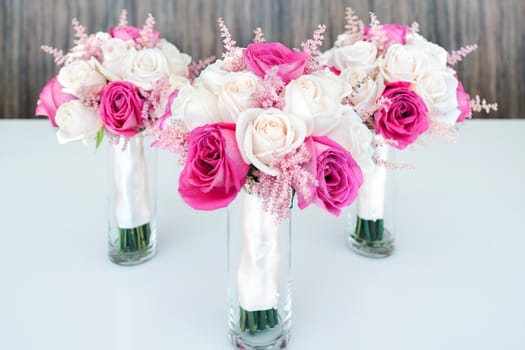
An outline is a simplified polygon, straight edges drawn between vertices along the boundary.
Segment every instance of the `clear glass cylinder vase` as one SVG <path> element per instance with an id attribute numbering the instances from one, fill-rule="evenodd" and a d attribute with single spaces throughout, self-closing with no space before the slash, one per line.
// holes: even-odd
<path id="1" fill-rule="evenodd" d="M 358 198 L 352 208 L 349 219 L 350 223 L 348 242 L 350 248 L 359 254 L 369 257 L 377 258 L 388 257 L 394 252 L 395 232 L 395 171 L 387 165 L 392 164 L 393 153 L 391 147 L 379 139 L 375 154 L 377 165 L 372 172 L 363 174 L 363 183 L 360 189 Z"/>
<path id="2" fill-rule="evenodd" d="M 228 226 L 229 328 L 232 345 L 238 349 L 283 349 L 288 346 L 292 320 L 290 274 L 291 264 L 291 217 L 278 223 L 274 215 L 263 210 L 263 200 L 243 189 L 228 209 Z"/>
<path id="3" fill-rule="evenodd" d="M 148 142 L 141 133 L 128 139 L 121 137 L 115 142 L 109 142 L 108 191 L 108 235 L 109 257 L 112 262 L 122 265 L 137 265 L 150 259 L 156 254 L 156 235 L 157 231 L 156 212 L 156 181 L 157 155 L 155 149 L 147 146 Z"/>

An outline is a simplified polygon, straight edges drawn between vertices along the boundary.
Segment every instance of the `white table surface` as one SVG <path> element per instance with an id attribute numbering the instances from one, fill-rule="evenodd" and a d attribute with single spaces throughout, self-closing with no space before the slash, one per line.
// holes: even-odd
<path id="1" fill-rule="evenodd" d="M 392 257 L 380 260 L 368 259 L 352 253 L 346 246 L 346 215 L 335 218 L 315 207 L 294 213 L 293 250 L 293 309 L 292 350 L 329 349 L 437 349 L 525 349 L 525 144 L 525 121 L 468 121 L 461 127 L 457 143 L 437 139 L 433 144 L 400 154 L 397 160 L 416 164 L 416 169 L 397 172 L 397 250 Z M 175 349 L 230 350 L 227 338 L 225 211 L 197 212 L 184 205 L 177 193 L 178 167 L 175 156 L 163 151 L 159 153 L 158 219 L 159 223 L 158 254 L 150 261 L 137 267 L 119 267 L 106 258 L 106 153 L 85 148 L 79 143 L 59 145 L 47 121 L 25 121 L 1 120 L 0 128 L 0 349 L 90 350 Z"/>

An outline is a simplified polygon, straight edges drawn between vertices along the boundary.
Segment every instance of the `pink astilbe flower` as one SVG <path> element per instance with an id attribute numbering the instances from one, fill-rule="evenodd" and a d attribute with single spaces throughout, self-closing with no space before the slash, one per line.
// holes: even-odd
<path id="1" fill-rule="evenodd" d="M 85 32 L 85 27 L 81 25 L 77 18 L 73 18 L 72 21 L 73 28 L 75 31 L 75 36 L 77 39 L 73 40 L 74 44 L 78 45 L 82 45 L 86 44 L 88 37 L 88 36 Z"/>
<path id="2" fill-rule="evenodd" d="M 387 34 L 381 25 L 376 15 L 372 12 L 370 12 L 371 22 L 370 20 L 370 25 L 369 38 L 371 42 L 375 44 L 379 52 L 383 52 L 386 48 L 387 42 L 388 42 L 388 38 Z"/>
<path id="3" fill-rule="evenodd" d="M 137 39 L 138 44 L 142 47 L 150 48 L 155 47 L 159 39 L 159 35 L 158 32 L 154 32 L 155 20 L 151 13 L 149 13 L 144 25 L 140 33 L 140 38 Z"/>
<path id="4" fill-rule="evenodd" d="M 419 23 L 417 22 L 413 22 L 410 27 L 409 30 L 410 33 L 414 34 L 419 33 Z"/>
<path id="5" fill-rule="evenodd" d="M 322 53 L 320 52 L 319 47 L 322 46 L 324 38 L 324 33 L 326 30 L 326 26 L 320 24 L 314 32 L 313 37 L 305 42 L 301 43 L 302 49 L 303 47 L 303 52 L 309 55 L 304 71 L 306 75 L 322 69 L 322 66 L 318 63 Z"/>
<path id="6" fill-rule="evenodd" d="M 233 72 L 238 72 L 243 71 L 247 69 L 246 61 L 242 55 L 238 55 L 234 57 L 228 62 L 225 62 L 225 64 L 223 67 L 225 70 Z"/>
<path id="7" fill-rule="evenodd" d="M 41 50 L 50 55 L 54 57 L 54 62 L 59 66 L 63 64 L 67 61 L 67 56 L 66 54 L 65 56 L 63 51 L 46 45 L 41 45 Z"/>
<path id="8" fill-rule="evenodd" d="M 98 108 L 100 104 L 100 95 L 99 90 L 97 86 L 81 86 L 76 92 L 77 95 L 81 101 L 84 106 L 89 107 Z"/>
<path id="9" fill-rule="evenodd" d="M 205 59 L 201 59 L 198 61 L 192 61 L 192 62 L 188 67 L 189 75 L 189 79 L 192 81 L 197 78 L 204 69 L 211 64 L 216 60 L 216 56 L 210 56 Z"/>
<path id="10" fill-rule="evenodd" d="M 67 55 L 67 61 L 74 59 L 79 59 L 88 60 L 93 57 L 102 63 L 103 58 L 102 49 L 102 39 L 95 34 L 87 35 L 85 32 L 85 27 L 80 24 L 78 20 L 75 17 L 72 21 L 72 24 L 75 31 L 75 35 L 76 39 L 72 42 L 76 45 L 71 48 L 69 53 Z"/>
<path id="11" fill-rule="evenodd" d="M 497 103 L 493 103 L 489 104 L 485 99 L 481 100 L 480 96 L 476 95 L 471 101 L 471 110 L 474 112 L 479 112 L 484 111 L 488 114 L 491 110 L 496 111 L 498 110 L 498 105 Z"/>
<path id="12" fill-rule="evenodd" d="M 478 48 L 477 44 L 472 44 L 474 45 L 469 45 L 462 47 L 458 50 L 453 51 L 447 55 L 447 61 L 450 66 L 454 65 L 461 61 L 461 60 L 469 54 L 473 52 Z"/>
<path id="13" fill-rule="evenodd" d="M 265 37 L 264 39 L 264 34 L 261 28 L 259 27 L 257 27 L 254 31 L 255 36 L 253 40 L 254 43 L 261 43 L 266 41 Z"/>
<path id="14" fill-rule="evenodd" d="M 220 36 L 223 38 L 224 49 L 227 51 L 223 53 L 223 57 L 230 56 L 235 56 L 236 46 L 236 41 L 233 40 L 230 32 L 229 31 L 222 18 L 220 18 L 217 20 L 221 34 Z"/>
<path id="15" fill-rule="evenodd" d="M 342 46 L 350 45 L 358 41 L 363 39 L 364 33 L 364 24 L 350 7 L 347 7 L 345 11 L 345 19 L 346 23 L 344 27 L 345 29 L 345 34 L 349 35 L 349 39 L 344 42 Z"/>
<path id="16" fill-rule="evenodd" d="M 274 176 L 258 171 L 255 172 L 256 180 L 252 182 L 252 192 L 257 196 L 263 199 L 263 206 L 264 210 L 274 215 L 278 223 L 288 217 L 292 198 L 291 188 L 300 193 L 309 200 L 313 194 L 311 190 L 312 186 L 317 186 L 317 181 L 314 175 L 310 173 L 304 168 L 304 164 L 308 163 L 311 159 L 311 155 L 304 143 L 296 150 L 286 154 L 273 160 L 269 167 L 275 168 L 280 170 L 280 175 Z"/>
<path id="17" fill-rule="evenodd" d="M 223 40 L 225 52 L 221 56 L 228 59 L 223 63 L 222 68 L 227 71 L 233 72 L 237 72 L 242 71 L 247 69 L 246 62 L 241 52 L 236 45 L 236 41 L 233 40 L 230 32 L 221 17 L 217 21 L 220 29 L 221 35 L 220 35 Z"/>
<path id="18" fill-rule="evenodd" d="M 171 91 L 171 87 L 168 74 L 152 84 L 152 90 L 146 90 L 139 88 L 140 93 L 144 100 L 144 103 L 142 111 L 142 120 L 147 121 L 153 122 L 160 116 L 156 116 L 155 112 L 160 109 L 163 100 L 170 95 Z"/>
<path id="19" fill-rule="evenodd" d="M 256 100 L 261 107 L 265 109 L 274 108 L 282 109 L 284 106 L 284 102 L 285 84 L 277 74 L 278 68 L 279 67 L 275 66 L 270 69 L 265 75 L 261 85 L 253 94 L 254 99 Z"/>
<path id="20" fill-rule="evenodd" d="M 180 156 L 179 164 L 184 165 L 188 151 L 188 137 L 189 131 L 182 119 L 175 119 L 170 121 L 170 125 L 166 125 L 163 121 L 159 122 L 147 132 L 148 135 L 152 135 L 156 141 L 152 145 L 152 146 L 170 151 Z"/>
<path id="21" fill-rule="evenodd" d="M 392 103 L 392 100 L 389 98 L 385 96 L 381 96 L 376 102 L 376 110 L 381 109 L 385 109 L 386 113 Z"/>
<path id="22" fill-rule="evenodd" d="M 123 27 L 128 25 L 127 18 L 127 10 L 123 9 L 119 17 L 119 27 Z"/>

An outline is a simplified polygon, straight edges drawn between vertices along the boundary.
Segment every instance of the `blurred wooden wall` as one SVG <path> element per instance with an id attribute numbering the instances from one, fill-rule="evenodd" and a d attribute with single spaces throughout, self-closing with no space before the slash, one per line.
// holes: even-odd
<path id="1" fill-rule="evenodd" d="M 221 44 L 216 25 L 216 17 L 223 17 L 238 44 L 245 45 L 251 41 L 253 28 L 261 26 L 269 40 L 282 42 L 291 47 L 300 47 L 300 42 L 310 37 L 317 24 L 322 23 L 327 25 L 325 49 L 331 46 L 337 35 L 343 31 L 345 7 L 350 6 L 368 23 L 368 11 L 374 11 L 383 23 L 393 22 L 410 25 L 414 21 L 419 21 L 421 34 L 449 50 L 456 49 L 463 45 L 477 43 L 480 48 L 456 66 L 467 91 L 499 103 L 499 111 L 491 114 L 490 118 L 525 118 L 525 43 L 525 0 L 519 0 L 280 0 L 71 0 L 0 0 L 0 118 L 23 118 L 32 117 L 40 89 L 57 71 L 52 58 L 38 49 L 44 44 L 66 50 L 72 45 L 73 33 L 70 24 L 72 18 L 76 16 L 89 32 L 104 31 L 117 24 L 121 9 L 127 9 L 129 23 L 140 27 L 150 11 L 155 17 L 161 35 L 195 58 L 221 54 Z M 475 117 L 488 117 L 482 113 Z"/>

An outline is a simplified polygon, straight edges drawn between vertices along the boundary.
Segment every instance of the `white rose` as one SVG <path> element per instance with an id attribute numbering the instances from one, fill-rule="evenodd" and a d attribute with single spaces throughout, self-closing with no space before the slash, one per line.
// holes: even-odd
<path id="1" fill-rule="evenodd" d="M 428 63 L 427 70 L 445 70 L 447 65 L 447 57 L 448 55 L 446 50 L 438 45 L 428 41 L 422 36 L 416 33 L 411 34 L 407 35 L 407 45 L 415 48 L 420 51 L 426 56 Z"/>
<path id="2" fill-rule="evenodd" d="M 83 91 L 88 90 L 93 93 L 98 93 L 106 84 L 106 80 L 96 69 L 96 62 L 95 58 L 90 60 L 76 60 L 66 65 L 60 69 L 57 79 L 63 87 L 63 91 L 78 97 L 83 97 L 80 96 Z"/>
<path id="3" fill-rule="evenodd" d="M 351 93 L 351 86 L 330 71 L 326 70 L 322 70 L 309 75 L 304 75 L 295 80 L 291 81 L 286 87 L 285 94 L 285 106 L 284 111 L 288 112 L 300 117 L 306 124 L 308 135 L 319 135 L 326 126 L 321 123 L 317 123 L 322 119 L 331 116 L 339 107 L 343 98 Z"/>
<path id="4" fill-rule="evenodd" d="M 79 100 L 72 100 L 61 105 L 57 110 L 55 119 L 59 129 L 57 132 L 57 136 L 58 142 L 62 144 L 77 140 L 83 140 L 84 145 L 89 145 L 103 124 L 101 118 L 98 114 L 96 109 L 84 106 Z"/>
<path id="5" fill-rule="evenodd" d="M 181 53 L 176 46 L 170 43 L 164 39 L 160 39 L 157 45 L 157 47 L 165 56 L 168 62 L 168 67 L 170 75 L 175 75 L 183 77 L 188 77 L 189 72 L 188 70 L 188 66 L 191 62 L 191 57 L 185 53 Z"/>
<path id="6" fill-rule="evenodd" d="M 204 87 L 217 95 L 222 88 L 223 83 L 229 73 L 230 74 L 234 72 L 228 72 L 221 69 L 215 64 L 206 67 L 195 80 L 195 85 L 200 85 Z"/>
<path id="7" fill-rule="evenodd" d="M 424 74 L 427 69 L 427 57 L 422 51 L 415 47 L 398 44 L 393 44 L 388 48 L 382 63 L 380 64 L 382 72 L 387 82 L 403 81 L 408 82 L 415 82 L 417 78 Z"/>
<path id="8" fill-rule="evenodd" d="M 254 108 L 243 111 L 239 116 L 236 127 L 236 139 L 243 158 L 245 162 L 250 163 L 260 170 L 270 175 L 275 176 L 279 174 L 278 170 L 270 167 L 269 165 L 275 158 L 288 153 L 296 149 L 303 143 L 306 136 L 306 128 L 304 122 L 292 114 L 273 108 L 267 109 Z"/>
<path id="9" fill-rule="evenodd" d="M 102 63 L 98 63 L 97 68 L 109 81 L 117 81 L 122 80 L 124 75 L 123 70 L 124 62 L 129 53 L 129 51 L 133 46 L 133 41 L 124 41 L 119 38 L 111 38 L 102 44 L 103 61 Z"/>
<path id="10" fill-rule="evenodd" d="M 256 75 L 251 72 L 233 72 L 226 75 L 226 76 L 218 93 L 218 110 L 222 120 L 225 121 L 236 121 L 240 113 L 248 108 L 257 107 L 257 102 L 252 95 L 256 90 L 260 80 Z"/>
<path id="11" fill-rule="evenodd" d="M 416 83 L 416 92 L 423 99 L 429 110 L 428 115 L 430 118 L 450 126 L 454 125 L 461 112 L 458 108 L 457 91 L 458 82 L 454 75 L 454 71 L 450 70 L 448 71 L 434 71 L 427 74 L 418 79 Z"/>
<path id="12" fill-rule="evenodd" d="M 381 74 L 374 75 L 370 74 L 368 69 L 357 69 L 349 68 L 341 72 L 340 78 L 352 86 L 357 88 L 357 85 L 360 84 L 360 86 L 350 98 L 350 102 L 358 111 L 366 113 L 370 111 L 374 108 L 376 101 L 382 94 L 385 88 L 383 75 Z"/>
<path id="13" fill-rule="evenodd" d="M 123 63 L 123 77 L 125 81 L 128 81 L 146 90 L 152 89 L 152 84 L 165 76 L 169 75 L 168 61 L 165 55 L 157 48 L 147 48 L 137 51 L 134 49 L 130 50 L 126 58 Z"/>
<path id="14" fill-rule="evenodd" d="M 191 57 L 185 53 L 181 53 L 176 46 L 170 43 L 164 39 L 160 39 L 157 46 L 165 56 L 167 60 L 168 64 L 168 68 L 170 80 L 171 85 L 173 89 L 177 89 L 184 85 L 188 80 L 189 73 L 188 66 L 191 62 Z"/>
<path id="15" fill-rule="evenodd" d="M 217 96 L 201 85 L 192 85 L 188 83 L 181 88 L 177 96 L 172 103 L 171 108 L 171 115 L 183 119 L 189 130 L 192 130 L 197 127 L 207 124 L 221 122 L 218 110 L 218 101 Z"/>
<path id="16" fill-rule="evenodd" d="M 360 67 L 367 67 L 365 68 L 373 67 L 377 57 L 377 48 L 375 44 L 364 41 L 358 41 L 353 44 L 342 47 L 336 47 L 329 50 L 323 54 L 325 58 L 327 66 L 333 66 L 341 71 L 351 67 L 355 68 Z"/>
<path id="17" fill-rule="evenodd" d="M 339 144 L 351 153 L 352 156 L 356 161 L 364 173 L 369 173 L 376 167 L 373 159 L 374 149 L 372 143 L 374 135 L 363 122 L 359 116 L 352 107 L 346 105 L 341 105 L 337 112 L 333 116 L 333 128 L 323 135 L 328 137 Z"/>

